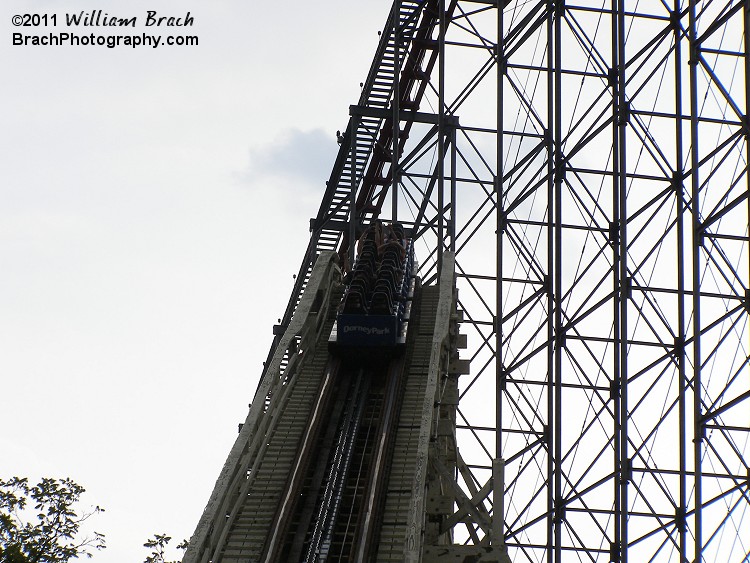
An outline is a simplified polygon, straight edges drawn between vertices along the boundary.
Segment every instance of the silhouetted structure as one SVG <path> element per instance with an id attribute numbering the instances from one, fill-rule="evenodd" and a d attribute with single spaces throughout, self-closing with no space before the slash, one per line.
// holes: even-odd
<path id="1" fill-rule="evenodd" d="M 249 418 L 189 549 L 185 562 L 269 560 L 325 560 L 322 546 L 338 542 L 344 561 L 507 561 L 522 561 L 722 561 L 739 563 L 750 558 L 750 325 L 750 270 L 748 145 L 750 4 L 747 0 L 639 2 L 439 0 L 394 3 L 361 96 L 354 106 L 317 216 L 311 220 L 311 238 Z M 311 318 L 335 309 L 337 276 L 332 253 L 350 265 L 359 234 L 377 219 L 400 221 L 414 242 L 422 281 L 402 376 L 348 374 L 347 395 L 328 410 L 341 409 L 339 426 L 324 426 L 298 449 L 281 448 L 277 456 L 290 458 L 278 490 L 294 492 L 267 508 L 277 534 L 252 536 L 254 501 L 243 484 L 257 479 L 273 445 L 267 419 L 281 417 L 280 394 L 302 393 L 287 374 L 308 344 Z M 394 439 L 381 450 L 389 463 L 374 466 L 361 490 L 346 498 L 357 530 L 347 539 L 324 521 L 336 503 L 321 499 L 329 464 L 309 461 L 359 447 L 355 420 L 365 416 L 367 388 L 396 401 L 373 408 L 371 427 L 393 424 Z M 325 390 L 327 356 L 321 356 L 317 379 L 307 375 L 309 414 Z M 329 494 L 349 490 L 347 476 Z M 385 479 L 402 479 L 400 487 L 383 484 Z"/>

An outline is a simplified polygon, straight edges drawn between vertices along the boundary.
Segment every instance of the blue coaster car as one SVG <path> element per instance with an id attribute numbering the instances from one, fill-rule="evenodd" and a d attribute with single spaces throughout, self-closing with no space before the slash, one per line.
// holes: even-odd
<path id="1" fill-rule="evenodd" d="M 371 350 L 396 349 L 405 343 L 409 314 L 415 279 L 416 266 L 411 239 L 404 238 L 402 228 L 396 224 L 385 228 L 385 235 L 378 238 L 377 233 L 369 237 L 367 230 L 358 244 L 358 255 L 353 268 L 344 278 L 347 285 L 330 340 L 331 348 L 342 353 Z"/>

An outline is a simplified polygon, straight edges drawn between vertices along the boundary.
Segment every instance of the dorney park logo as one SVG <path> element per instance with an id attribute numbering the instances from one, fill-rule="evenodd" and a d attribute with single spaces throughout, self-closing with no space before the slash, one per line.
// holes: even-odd
<path id="1" fill-rule="evenodd" d="M 344 326 L 344 333 L 353 332 L 360 332 L 369 335 L 387 335 L 391 333 L 390 329 L 387 327 L 381 329 L 374 327 L 369 327 L 358 325 L 351 326 Z"/>

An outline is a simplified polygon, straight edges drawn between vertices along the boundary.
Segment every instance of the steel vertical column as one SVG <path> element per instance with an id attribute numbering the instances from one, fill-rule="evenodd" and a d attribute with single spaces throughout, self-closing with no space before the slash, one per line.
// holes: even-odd
<path id="1" fill-rule="evenodd" d="M 495 370 L 495 464 L 503 459 L 503 394 L 505 390 L 505 379 L 503 363 L 502 320 L 501 315 L 503 300 L 503 267 L 504 203 L 502 179 L 503 175 L 503 111 L 505 56 L 503 27 L 504 23 L 502 8 L 497 8 L 497 41 L 495 47 L 496 95 L 496 162 L 494 178 L 495 212 L 496 216 L 495 231 L 496 269 L 495 292 L 496 303 L 494 316 Z M 501 520 L 494 526 L 501 536 L 492 539 L 496 544 L 501 541 L 505 545 L 504 510 L 498 515 L 498 507 L 504 506 L 504 478 L 502 483 L 494 482 L 493 501 L 493 518 Z"/>
<path id="2" fill-rule="evenodd" d="M 700 278 L 700 180 L 699 176 L 700 162 L 698 126 L 699 113 L 698 100 L 698 79 L 697 75 L 698 57 L 698 42 L 696 13 L 698 0 L 689 0 L 688 42 L 689 46 L 690 98 L 691 177 L 691 194 L 690 207 L 692 218 L 692 235 L 691 239 L 692 253 L 693 329 L 693 391 L 694 401 L 693 405 L 694 427 L 693 431 L 695 486 L 695 524 L 694 528 L 695 546 L 694 562 L 703 562 L 702 517 L 702 478 L 701 461 L 702 438 L 701 417 L 702 412 L 701 399 L 701 319 L 700 310 L 701 300 L 700 291 L 701 287 Z"/>
<path id="3" fill-rule="evenodd" d="M 503 110 L 505 53 L 504 55 L 503 10 L 497 9 L 497 43 L 495 47 L 496 67 L 496 124 L 498 133 L 496 137 L 496 168 L 494 180 L 494 189 L 496 201 L 496 220 L 495 229 L 496 251 L 496 306 L 494 323 L 496 359 L 495 366 L 496 393 L 495 398 L 496 419 L 495 440 L 495 458 L 500 460 L 503 456 L 502 447 L 503 431 L 502 394 L 505 389 L 503 367 L 502 320 L 500 316 L 503 300 L 503 267 L 504 203 L 502 179 L 503 175 Z"/>
<path id="4" fill-rule="evenodd" d="M 555 343 L 553 380 L 554 394 L 553 450 L 554 478 L 553 486 L 554 494 L 554 561 L 558 563 L 562 562 L 562 532 L 564 517 L 564 507 L 562 495 L 562 382 L 563 376 L 562 357 L 565 340 L 562 309 L 563 303 L 563 285 L 562 275 L 563 253 L 562 226 L 562 189 L 565 170 L 565 160 L 562 153 L 563 148 L 562 115 L 562 21 L 565 7 L 563 1 L 558 0 L 555 4 L 554 19 L 554 41 L 552 49 L 554 54 L 554 192 L 552 208 L 554 209 L 554 292 L 555 296 L 554 317 L 554 331 Z"/>
<path id="5" fill-rule="evenodd" d="M 619 37 L 619 0 L 612 0 L 610 21 L 611 31 L 611 58 L 610 85 L 612 98 L 611 117 L 613 124 L 612 130 L 613 158 L 612 193 L 612 221 L 610 227 L 610 240 L 613 256 L 612 278 L 613 306 L 613 370 L 611 398 L 613 402 L 614 420 L 614 472 L 618 477 L 614 483 L 614 507 L 615 511 L 613 544 L 610 551 L 616 552 L 617 562 L 627 561 L 626 537 L 627 523 L 627 505 L 624 499 L 627 492 L 626 474 L 627 454 L 627 415 L 623 410 L 621 401 L 627 381 L 622 372 L 622 343 L 625 338 L 621 329 L 621 313 L 623 294 L 621 272 L 618 266 L 621 261 L 620 243 L 624 227 L 620 219 L 619 190 L 620 177 L 619 130 L 617 124 L 620 117 L 621 108 L 619 104 L 621 87 Z"/>
<path id="6" fill-rule="evenodd" d="M 687 355 L 686 344 L 687 338 L 685 270 L 685 240 L 687 235 L 685 227 L 685 216 L 686 210 L 684 192 L 684 169 L 683 128 L 682 119 L 676 119 L 675 124 L 675 167 L 673 185 L 677 216 L 677 267 L 678 297 L 677 303 L 678 327 L 674 353 L 678 364 L 679 394 L 680 456 L 680 506 L 687 510 L 687 400 L 686 395 L 690 384 L 687 373 Z M 683 39 L 680 22 L 680 1 L 676 0 L 673 5 L 672 19 L 675 50 L 675 81 L 677 85 L 682 85 L 682 43 Z M 682 89 L 678 87 L 675 91 L 675 114 L 679 116 L 683 115 Z M 682 555 L 684 559 L 687 547 L 683 541 Z"/>
<path id="7" fill-rule="evenodd" d="M 622 407 L 622 399 L 627 382 L 622 373 L 623 340 L 628 337 L 622 333 L 622 318 L 623 282 L 619 265 L 621 261 L 620 243 L 624 227 L 620 218 L 620 177 L 619 130 L 617 126 L 621 109 L 619 105 L 621 83 L 620 78 L 619 37 L 617 24 L 619 12 L 617 0 L 612 0 L 612 14 L 610 18 L 610 24 L 612 32 L 612 67 L 610 71 L 610 87 L 612 91 L 612 160 L 612 223 L 610 227 L 610 243 L 612 247 L 612 298 L 613 337 L 612 396 L 614 415 L 615 474 L 619 477 L 615 480 L 615 521 L 612 551 L 616 551 L 617 561 L 622 562 L 627 561 L 627 504 L 624 499 L 627 495 L 627 441 L 627 414 Z"/>
<path id="8" fill-rule="evenodd" d="M 448 223 L 448 235 L 450 238 L 450 244 L 448 248 L 450 252 L 455 253 L 456 249 L 456 223 L 457 219 L 456 214 L 456 201 L 457 173 L 456 169 L 457 163 L 457 131 L 456 127 L 452 126 L 449 133 L 450 137 L 451 161 L 450 199 L 450 211 Z"/>
<path id="9" fill-rule="evenodd" d="M 558 9 L 554 0 L 547 0 L 547 43 L 548 47 L 547 60 L 547 128 L 545 132 L 547 144 L 547 199 L 548 203 L 547 218 L 547 272 L 548 278 L 547 327 L 547 425 L 544 439 L 547 452 L 547 561 L 552 562 L 555 555 L 556 530 L 559 526 L 556 517 L 556 499 L 555 478 L 556 470 L 554 433 L 556 428 L 555 421 L 554 383 L 557 372 L 557 357 L 558 347 L 557 318 L 560 302 L 561 288 L 555 272 L 558 264 L 556 246 L 559 241 L 556 217 L 559 200 L 555 198 L 558 172 L 557 166 L 559 130 L 553 124 L 559 113 L 559 100 L 556 96 L 558 83 L 555 69 L 558 68 L 559 49 L 555 49 L 555 25 Z"/>
<path id="10" fill-rule="evenodd" d="M 617 286 L 614 299 L 616 311 L 614 322 L 616 331 L 615 346 L 616 350 L 614 372 L 618 382 L 617 395 L 614 399 L 618 406 L 620 418 L 619 452 L 620 472 L 625 463 L 625 475 L 620 474 L 618 500 L 620 504 L 620 535 L 618 539 L 620 551 L 620 563 L 628 563 L 628 487 L 629 461 L 628 434 L 629 418 L 627 397 L 628 393 L 628 353 L 629 333 L 627 324 L 630 286 L 627 257 L 628 253 L 628 221 L 626 200 L 627 192 L 627 158 L 626 149 L 628 117 L 628 102 L 625 95 L 626 80 L 625 69 L 626 65 L 625 44 L 626 37 L 624 0 L 616 0 L 613 12 L 613 28 L 615 71 L 615 87 L 613 103 L 615 118 L 613 156 L 615 190 L 613 194 L 614 220 L 618 234 L 616 245 L 614 268 Z"/>

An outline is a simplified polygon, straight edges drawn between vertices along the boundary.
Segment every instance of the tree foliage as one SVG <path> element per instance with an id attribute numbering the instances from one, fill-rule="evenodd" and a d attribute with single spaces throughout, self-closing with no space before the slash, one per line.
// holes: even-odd
<path id="1" fill-rule="evenodd" d="M 164 534 L 155 534 L 153 538 L 148 540 L 143 546 L 152 549 L 152 553 L 146 559 L 143 563 L 180 563 L 177 561 L 167 561 L 165 551 L 168 544 L 172 538 Z M 175 547 L 182 550 L 186 549 L 188 544 L 187 540 L 184 540 Z"/>
<path id="2" fill-rule="evenodd" d="M 97 532 L 83 538 L 78 537 L 81 525 L 93 515 L 105 511 L 97 506 L 86 512 L 78 513 L 77 504 L 85 489 L 70 479 L 60 479 L 44 478 L 32 487 L 26 478 L 13 477 L 7 481 L 0 479 L 0 563 L 66 563 L 71 559 L 83 556 L 91 557 L 93 551 L 105 548 L 104 535 Z"/>

